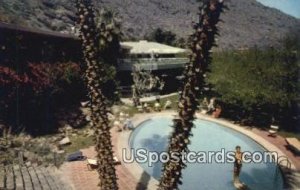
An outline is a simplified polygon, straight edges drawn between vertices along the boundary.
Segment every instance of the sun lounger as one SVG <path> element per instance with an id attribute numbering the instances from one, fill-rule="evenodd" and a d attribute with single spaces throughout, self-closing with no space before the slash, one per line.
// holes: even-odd
<path id="1" fill-rule="evenodd" d="M 269 130 L 268 133 L 269 131 L 269 136 L 274 136 L 274 138 L 277 134 L 279 127 L 277 126 L 271 125 Z"/>
<path id="2" fill-rule="evenodd" d="M 158 112 L 159 111 L 161 111 L 161 107 L 160 103 L 156 102 L 154 105 L 154 110 Z"/>
<path id="3" fill-rule="evenodd" d="M 86 158 L 81 151 L 76 151 L 78 152 L 74 152 L 68 155 L 66 160 L 70 162 L 73 161 L 82 161 L 86 159 Z"/>
<path id="4" fill-rule="evenodd" d="M 138 106 L 136 107 L 139 112 L 142 113 L 144 111 L 142 106 Z"/>
<path id="5" fill-rule="evenodd" d="M 98 165 L 97 159 L 87 159 L 87 166 L 89 170 L 96 169 Z M 113 157 L 114 161 L 114 164 L 117 165 L 121 164 L 121 163 L 116 156 Z"/>
<path id="6" fill-rule="evenodd" d="M 286 141 L 290 149 L 294 150 L 295 152 L 300 154 L 300 141 L 296 138 L 286 138 Z"/>
<path id="7" fill-rule="evenodd" d="M 95 159 L 87 159 L 87 166 L 89 170 L 96 169 L 98 165 L 97 160 Z"/>

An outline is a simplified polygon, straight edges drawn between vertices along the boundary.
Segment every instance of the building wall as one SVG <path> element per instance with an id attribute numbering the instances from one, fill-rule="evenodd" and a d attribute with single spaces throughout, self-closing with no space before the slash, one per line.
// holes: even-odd
<path id="1" fill-rule="evenodd" d="M 20 70 L 28 63 L 35 63 L 48 62 L 46 63 L 65 62 L 71 61 L 77 63 L 81 63 L 82 56 L 80 40 L 74 36 L 67 34 L 62 34 L 55 32 L 49 32 L 19 27 L 18 26 L 3 24 L 0 23 L 0 66 L 6 66 Z M 163 79 L 166 81 L 166 86 L 163 93 L 167 93 L 176 91 L 178 87 L 178 80 L 174 78 L 182 73 L 182 65 L 181 67 L 170 69 L 166 69 L 153 71 L 153 73 L 161 78 L 161 76 L 167 73 L 169 75 Z M 125 86 L 130 87 L 133 83 L 130 69 L 127 71 L 117 71 L 117 78 L 120 82 L 121 86 Z"/>
<path id="2" fill-rule="evenodd" d="M 59 62 L 71 61 L 75 62 L 79 62 L 81 58 L 81 48 L 79 39 L 69 35 L 51 32 L 48 32 L 31 29 L 23 28 L 16 26 L 4 24 L 0 24 L 0 65 L 11 66 L 21 66 L 29 62 L 46 62 L 50 63 Z"/>

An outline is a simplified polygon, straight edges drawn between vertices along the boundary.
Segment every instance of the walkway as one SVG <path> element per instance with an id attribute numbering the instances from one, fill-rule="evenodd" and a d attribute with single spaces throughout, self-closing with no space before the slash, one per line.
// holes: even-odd
<path id="1" fill-rule="evenodd" d="M 74 186 L 73 190 L 94 190 L 99 189 L 98 185 L 99 181 L 98 174 L 96 170 L 91 170 L 93 171 L 88 170 L 86 161 L 78 161 L 74 162 L 68 162 L 64 163 L 60 169 L 68 179 L 69 182 Z M 119 186 L 119 190 L 140 190 L 147 189 L 143 185 L 138 182 L 131 174 L 131 173 L 127 168 L 122 165 L 116 165 L 116 172 L 119 179 L 118 182 Z M 94 147 L 89 147 L 89 148 L 81 150 L 86 157 L 90 158 L 95 158 L 96 154 Z M 115 128 L 111 129 L 112 137 L 112 141 L 114 146 L 114 150 L 116 153 L 116 146 L 118 135 L 121 133 L 116 132 Z M 119 161 L 122 159 L 118 157 Z"/>
<path id="2" fill-rule="evenodd" d="M 277 147 L 293 162 L 298 172 L 300 172 L 300 156 L 295 154 L 288 149 L 288 145 L 285 140 L 286 139 L 278 135 L 279 136 L 275 137 L 268 136 L 268 131 L 261 130 L 256 128 L 253 128 L 251 131 L 267 140 Z"/>

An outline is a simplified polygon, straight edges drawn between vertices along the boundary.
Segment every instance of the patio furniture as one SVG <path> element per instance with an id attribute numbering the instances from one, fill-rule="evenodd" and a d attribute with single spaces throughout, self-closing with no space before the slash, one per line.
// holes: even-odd
<path id="1" fill-rule="evenodd" d="M 88 170 L 92 170 L 97 168 L 98 164 L 97 159 L 92 159 L 88 158 L 87 160 L 87 164 Z M 117 165 L 121 164 L 121 163 L 116 156 L 113 157 L 114 161 L 114 164 Z"/>
<path id="2" fill-rule="evenodd" d="M 287 143 L 289 148 L 295 152 L 299 154 L 300 154 L 300 141 L 296 138 L 287 138 L 285 139 Z"/>
<path id="3" fill-rule="evenodd" d="M 200 112 L 202 114 L 207 114 L 208 111 L 204 109 L 201 109 Z"/>
<path id="4" fill-rule="evenodd" d="M 171 108 L 172 104 L 173 103 L 169 100 L 167 100 L 164 105 L 164 110 L 169 109 Z"/>
<path id="5" fill-rule="evenodd" d="M 66 160 L 69 162 L 74 161 L 82 161 L 86 159 L 86 158 L 81 151 L 78 151 L 74 152 L 68 155 Z"/>
<path id="6" fill-rule="evenodd" d="M 133 130 L 134 128 L 134 126 L 131 119 L 127 118 L 124 123 L 123 128 L 125 130 Z"/>
<path id="7" fill-rule="evenodd" d="M 144 111 L 142 106 L 140 105 L 136 107 L 138 111 L 138 112 L 142 113 Z"/>
<path id="8" fill-rule="evenodd" d="M 279 129 L 279 127 L 274 125 L 271 125 L 269 130 L 268 133 L 269 131 L 269 136 L 277 137 L 276 136 Z"/>
<path id="9" fill-rule="evenodd" d="M 147 113 L 151 112 L 151 108 L 150 107 L 146 102 L 143 106 L 145 112 Z"/>
<path id="10" fill-rule="evenodd" d="M 158 112 L 162 111 L 161 110 L 161 106 L 160 103 L 156 102 L 154 105 L 154 110 Z"/>
<path id="11" fill-rule="evenodd" d="M 114 127 L 116 127 L 118 132 L 121 132 L 122 131 L 121 122 L 119 120 L 115 120 L 113 124 Z"/>

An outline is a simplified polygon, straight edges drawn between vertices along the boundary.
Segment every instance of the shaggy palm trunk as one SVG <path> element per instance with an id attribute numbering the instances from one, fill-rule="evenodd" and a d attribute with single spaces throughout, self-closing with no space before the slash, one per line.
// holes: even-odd
<path id="1" fill-rule="evenodd" d="M 190 48 L 192 52 L 190 56 L 190 62 L 186 65 L 184 73 L 184 83 L 178 106 L 179 117 L 173 120 L 175 129 L 170 138 L 168 150 L 171 159 L 163 165 L 163 171 L 158 189 L 163 190 L 169 190 L 178 189 L 178 185 L 182 184 L 181 177 L 182 179 L 182 171 L 186 166 L 181 157 L 188 152 L 189 139 L 193 125 L 194 116 L 198 105 L 198 98 L 201 93 L 204 82 L 204 75 L 211 60 L 210 53 L 211 49 L 215 44 L 215 36 L 217 33 L 217 29 L 216 24 L 218 23 L 220 14 L 222 12 L 223 4 L 223 0 L 209 0 L 201 5 L 199 15 L 199 22 L 194 25 L 194 32 L 191 37 Z M 175 153 L 180 155 L 181 160 L 175 161 L 171 155 Z"/>
<path id="2" fill-rule="evenodd" d="M 118 189 L 117 183 L 117 179 L 114 165 L 113 154 L 110 130 L 109 122 L 107 114 L 107 103 L 105 97 L 101 91 L 100 87 L 102 83 L 105 72 L 99 59 L 99 50 L 97 41 L 96 26 L 95 26 L 93 10 L 90 0 L 77 0 L 76 3 L 78 11 L 80 30 L 80 37 L 82 41 L 84 60 L 86 64 L 86 68 L 85 77 L 89 93 L 91 109 L 91 114 L 92 124 L 95 132 L 95 136 L 96 144 L 95 148 L 97 152 L 98 164 L 98 170 L 100 181 L 99 185 L 102 190 L 114 190 Z"/>

